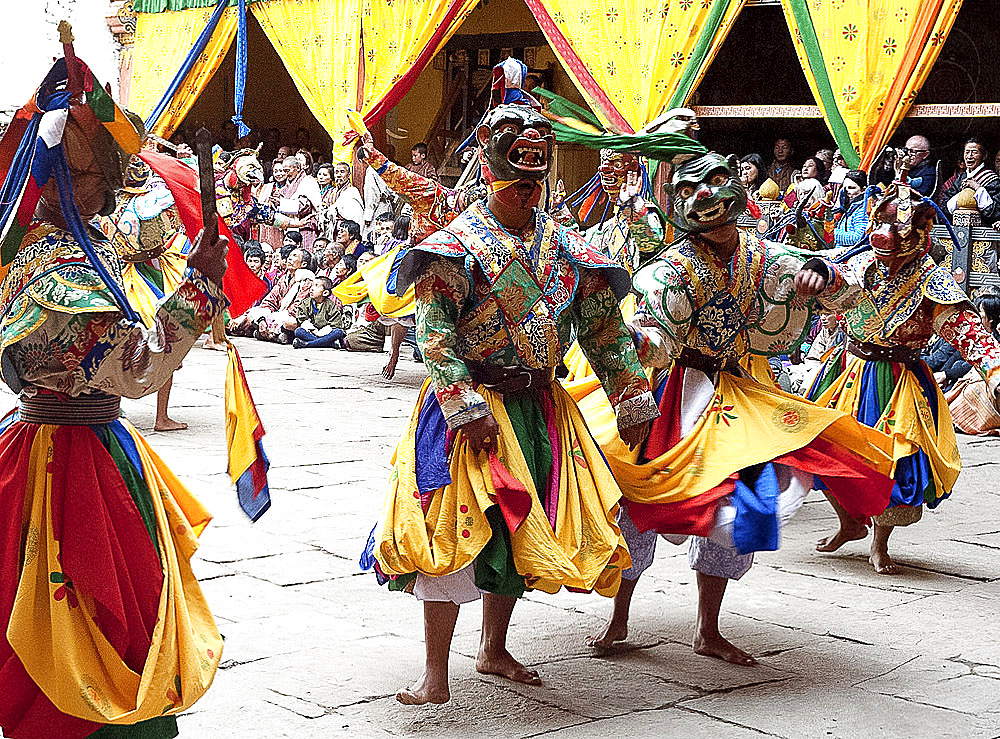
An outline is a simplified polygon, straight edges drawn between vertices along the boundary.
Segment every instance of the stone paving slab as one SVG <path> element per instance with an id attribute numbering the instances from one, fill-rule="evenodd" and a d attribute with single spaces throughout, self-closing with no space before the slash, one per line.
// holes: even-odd
<path id="1" fill-rule="evenodd" d="M 760 658 L 758 668 L 741 668 L 695 655 L 690 649 L 697 593 L 684 548 L 660 541 L 656 561 L 637 586 L 628 641 L 611 653 L 598 655 L 585 642 L 604 625 L 612 604 L 597 595 L 529 593 L 514 610 L 509 639 L 510 651 L 543 674 L 543 687 L 519 686 L 475 672 L 482 606 L 470 603 L 459 615 L 451 658 L 452 701 L 444 706 L 404 707 L 394 701 L 395 690 L 416 680 L 423 662 L 422 607 L 409 595 L 387 592 L 358 569 L 358 557 L 382 506 L 392 451 L 409 418 L 425 370 L 404 357 L 395 382 L 380 378 L 385 355 L 302 350 L 237 339 L 266 430 L 273 508 L 255 525 L 240 512 L 226 472 L 222 402 L 225 355 L 195 349 L 175 379 L 172 414 L 192 427 L 176 434 L 151 432 L 156 396 L 122 402 L 126 412 L 166 462 L 215 515 L 193 564 L 225 638 L 224 663 L 209 694 L 180 720 L 182 736 L 209 739 L 236 737 L 539 737 L 675 736 L 690 739 L 763 737 L 885 737 L 1000 738 L 1000 486 L 996 485 L 1000 439 L 959 437 L 965 468 L 952 497 L 916 525 L 893 533 L 893 549 L 907 568 L 900 577 L 877 577 L 867 562 L 867 542 L 851 542 L 835 555 L 818 555 L 812 545 L 835 526 L 835 517 L 821 495 L 812 495 L 785 531 L 781 551 L 759 554 L 754 569 L 728 589 L 721 621 L 724 633 Z M 14 399 L 0 389 L 0 406 Z"/>

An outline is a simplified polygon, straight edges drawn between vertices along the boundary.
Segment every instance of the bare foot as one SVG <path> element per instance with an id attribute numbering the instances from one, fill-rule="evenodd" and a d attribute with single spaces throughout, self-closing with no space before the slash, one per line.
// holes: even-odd
<path id="1" fill-rule="evenodd" d="M 893 561 L 887 552 L 872 551 L 869 560 L 873 566 L 877 574 L 888 575 L 901 574 L 902 568 Z"/>
<path id="2" fill-rule="evenodd" d="M 607 651 L 613 649 L 616 642 L 621 642 L 626 640 L 628 636 L 627 624 L 619 624 L 613 619 L 609 621 L 602 634 L 587 639 L 587 645 L 599 651 Z"/>
<path id="3" fill-rule="evenodd" d="M 816 545 L 816 550 L 820 552 L 833 552 L 837 550 L 849 541 L 859 540 L 864 539 L 867 535 L 867 528 L 863 523 L 849 518 L 848 521 L 841 521 L 840 527 L 833 535 L 825 537 L 819 540 Z"/>
<path id="4" fill-rule="evenodd" d="M 397 701 L 405 705 L 444 704 L 451 698 L 446 678 L 442 686 L 428 679 L 425 672 L 413 687 L 401 689 L 396 695 Z"/>
<path id="5" fill-rule="evenodd" d="M 210 339 L 206 339 L 202 349 L 218 351 L 226 351 L 227 347 L 223 344 L 218 344 L 214 342 Z"/>
<path id="6" fill-rule="evenodd" d="M 531 685 L 542 685 L 538 671 L 530 670 L 511 656 L 505 649 L 500 655 L 487 655 L 481 650 L 477 658 L 476 668 L 479 673 L 497 675 L 515 682 Z"/>
<path id="7" fill-rule="evenodd" d="M 187 423 L 177 422 L 167 417 L 162 419 L 157 419 L 154 426 L 154 431 L 175 431 L 186 430 L 188 427 Z"/>
<path id="8" fill-rule="evenodd" d="M 733 664 L 744 666 L 754 666 L 758 663 L 753 656 L 739 649 L 719 634 L 707 635 L 697 633 L 694 640 L 693 647 L 694 652 L 700 655 L 714 657 Z"/>

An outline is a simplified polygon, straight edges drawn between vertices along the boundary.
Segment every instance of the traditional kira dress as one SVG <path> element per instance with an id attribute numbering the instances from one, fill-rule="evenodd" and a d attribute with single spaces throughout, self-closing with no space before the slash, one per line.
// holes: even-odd
<path id="1" fill-rule="evenodd" d="M 811 323 L 812 300 L 796 295 L 791 280 L 811 254 L 758 239 L 745 230 L 730 263 L 722 262 L 704 243 L 692 238 L 672 247 L 637 272 L 634 283 L 643 298 L 634 326 L 642 364 L 660 371 L 655 391 L 661 412 L 642 451 L 630 452 L 604 417 L 587 415 L 623 492 L 625 509 L 620 521 L 636 566 L 624 576 L 634 580 L 651 562 L 657 534 L 695 535 L 690 552 L 691 567 L 706 574 L 737 579 L 749 569 L 753 552 L 778 548 L 780 525 L 794 513 L 817 477 L 851 512 L 862 518 L 882 512 L 887 504 L 892 482 L 886 476 L 890 461 L 880 446 L 885 440 L 844 413 L 818 407 L 752 377 L 739 364 L 746 354 L 785 354 L 803 339 Z M 840 279 L 829 286 L 819 301 L 835 305 L 852 290 Z"/>
<path id="2" fill-rule="evenodd" d="M 123 320 L 109 292 L 70 234 L 48 224 L 33 223 L 0 288 L 0 364 L 4 381 L 21 396 L 18 410 L 6 418 L 0 440 L 0 691 L 0 725 L 6 737 L 175 736 L 175 716 L 198 700 L 212 682 L 222 651 L 221 639 L 189 563 L 210 517 L 119 412 L 120 396 L 139 397 L 155 390 L 165 382 L 225 302 L 219 287 L 193 272 L 158 306 L 151 329 Z M 111 245 L 94 237 L 95 248 L 110 275 L 120 275 L 120 264 Z"/>
<path id="3" fill-rule="evenodd" d="M 933 508 L 949 495 L 962 467 L 949 407 L 920 352 L 934 333 L 958 349 L 963 357 L 984 375 L 991 398 L 1000 382 L 1000 346 L 982 325 L 980 317 L 946 268 L 937 265 L 928 254 L 911 261 L 891 277 L 870 251 L 853 256 L 835 268 L 865 288 L 855 306 L 844 314 L 849 344 L 830 357 L 817 376 L 807 396 L 821 405 L 839 409 L 890 436 L 895 483 L 889 509 L 875 520 L 886 526 L 907 525 L 920 519 L 923 505 Z M 830 252 L 834 259 L 847 251 Z"/>
<path id="4" fill-rule="evenodd" d="M 390 577 L 390 588 L 403 589 L 415 581 L 414 594 L 423 599 L 463 602 L 477 598 L 480 590 L 518 597 L 527 587 L 555 593 L 561 586 L 613 596 L 630 559 L 615 520 L 620 492 L 575 403 L 553 378 L 573 328 L 602 381 L 623 427 L 652 419 L 657 413 L 629 334 L 618 312 L 618 300 L 628 288 L 624 273 L 588 248 L 582 238 L 537 210 L 533 233 L 521 239 L 504 230 L 481 200 L 444 228 L 412 249 L 400 268 L 399 285 L 416 281 L 417 337 L 431 377 L 422 389 L 408 429 L 399 444 L 383 514 L 370 543 L 381 575 Z M 458 428 L 491 412 L 500 427 L 498 451 L 474 455 Z"/>

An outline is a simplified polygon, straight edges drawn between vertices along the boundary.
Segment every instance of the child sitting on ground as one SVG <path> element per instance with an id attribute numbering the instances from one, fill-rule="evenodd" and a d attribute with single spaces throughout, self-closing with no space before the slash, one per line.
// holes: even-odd
<path id="1" fill-rule="evenodd" d="M 319 276 L 313 283 L 310 299 L 300 303 L 296 315 L 298 326 L 294 331 L 293 348 L 317 348 L 334 346 L 346 336 L 345 330 L 351 326 L 351 317 L 339 300 L 332 298 L 333 282 L 327 276 Z"/>

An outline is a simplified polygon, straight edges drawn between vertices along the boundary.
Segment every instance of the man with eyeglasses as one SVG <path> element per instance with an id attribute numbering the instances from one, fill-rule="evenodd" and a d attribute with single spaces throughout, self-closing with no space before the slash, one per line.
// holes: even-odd
<path id="1" fill-rule="evenodd" d="M 930 147 L 929 140 L 921 135 L 913 135 L 906 142 L 904 151 L 910 162 L 908 177 L 909 186 L 927 197 L 931 197 L 936 189 L 937 179 L 937 168 L 936 163 L 929 160 Z M 895 166 L 897 180 L 899 178 L 902 164 L 901 158 L 897 158 Z"/>

